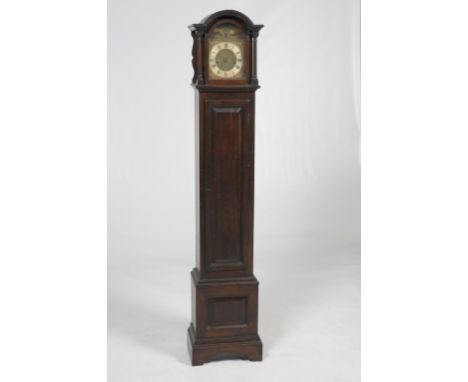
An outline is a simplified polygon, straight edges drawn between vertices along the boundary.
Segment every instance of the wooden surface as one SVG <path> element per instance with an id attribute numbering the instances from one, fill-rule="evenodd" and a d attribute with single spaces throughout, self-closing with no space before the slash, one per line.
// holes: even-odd
<path id="1" fill-rule="evenodd" d="M 208 17 L 201 23 L 189 26 L 194 42 L 192 53 L 194 71 L 193 84 L 196 94 L 196 129 L 197 235 L 197 266 L 192 272 L 192 322 L 188 331 L 188 344 L 193 366 L 214 360 L 236 358 L 258 361 L 262 359 L 262 344 L 257 332 L 258 312 L 258 282 L 253 273 L 254 143 L 255 92 L 258 88 L 256 70 L 256 39 L 261 25 L 255 25 L 244 15 L 235 11 L 220 11 Z M 246 64 L 247 76 L 239 80 L 217 79 L 206 80 L 208 39 L 213 28 L 224 23 L 231 23 L 241 29 L 246 38 Z"/>

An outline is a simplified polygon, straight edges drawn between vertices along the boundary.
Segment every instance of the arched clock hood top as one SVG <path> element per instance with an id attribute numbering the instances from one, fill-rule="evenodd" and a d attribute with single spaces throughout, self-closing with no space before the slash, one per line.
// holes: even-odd
<path id="1" fill-rule="evenodd" d="M 213 23 L 220 19 L 225 18 L 231 18 L 236 19 L 243 23 L 248 31 L 258 31 L 264 26 L 259 24 L 254 24 L 251 19 L 244 14 L 238 11 L 232 10 L 225 10 L 216 12 L 202 19 L 202 21 L 198 24 L 190 24 L 189 29 L 193 31 L 198 30 L 206 30 L 210 28 Z"/>

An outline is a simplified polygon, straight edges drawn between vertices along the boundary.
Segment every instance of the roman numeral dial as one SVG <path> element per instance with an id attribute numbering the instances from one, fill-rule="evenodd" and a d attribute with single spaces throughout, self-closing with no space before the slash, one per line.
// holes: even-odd
<path id="1" fill-rule="evenodd" d="M 209 54 L 209 67 L 211 71 L 215 76 L 223 78 L 231 78 L 235 76 L 239 73 L 243 65 L 243 61 L 244 61 L 241 49 L 238 45 L 231 42 L 219 42 L 212 47 Z"/>

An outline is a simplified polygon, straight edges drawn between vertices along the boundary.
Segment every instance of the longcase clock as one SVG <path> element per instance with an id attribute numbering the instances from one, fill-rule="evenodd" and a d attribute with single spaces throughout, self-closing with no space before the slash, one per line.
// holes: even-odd
<path id="1" fill-rule="evenodd" d="M 235 358 L 257 361 L 262 360 L 262 343 L 258 335 L 258 282 L 253 273 L 254 147 L 255 90 L 259 89 L 256 70 L 256 41 L 262 25 L 256 25 L 245 15 L 237 11 L 227 10 L 215 13 L 207 17 L 200 23 L 189 26 L 193 39 L 192 61 L 194 72 L 192 83 L 195 90 L 196 108 L 196 266 L 191 273 L 192 291 L 192 321 L 188 330 L 188 347 L 193 365 L 200 365 L 208 361 Z"/>

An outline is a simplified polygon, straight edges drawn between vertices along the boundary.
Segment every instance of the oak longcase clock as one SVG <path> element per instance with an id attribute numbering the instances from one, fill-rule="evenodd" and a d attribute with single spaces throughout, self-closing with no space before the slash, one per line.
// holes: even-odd
<path id="1" fill-rule="evenodd" d="M 255 91 L 259 88 L 256 70 L 256 41 L 262 25 L 255 25 L 245 14 L 227 9 L 206 17 L 201 23 L 189 25 L 193 39 L 192 61 L 194 72 L 192 83 L 195 90 L 196 100 L 196 265 L 191 274 L 192 290 L 192 322 L 188 330 L 188 346 L 193 366 L 214 360 L 236 358 L 258 361 L 262 360 L 262 343 L 258 335 L 258 283 L 253 271 L 254 137 Z"/>

